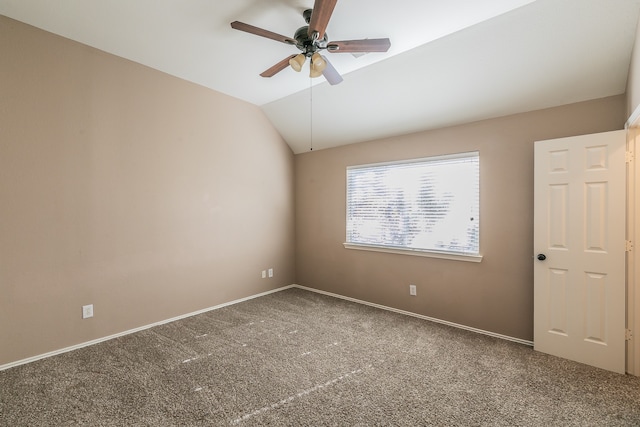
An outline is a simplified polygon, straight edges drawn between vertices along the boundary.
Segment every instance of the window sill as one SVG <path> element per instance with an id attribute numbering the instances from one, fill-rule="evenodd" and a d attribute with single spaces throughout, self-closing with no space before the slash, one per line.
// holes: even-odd
<path id="1" fill-rule="evenodd" d="M 371 245 L 348 243 L 343 243 L 344 247 L 347 249 L 370 251 L 406 255 L 418 256 L 452 260 L 478 263 L 482 261 L 483 255 L 464 254 L 448 252 L 431 251 L 414 249 L 405 249 Z"/>

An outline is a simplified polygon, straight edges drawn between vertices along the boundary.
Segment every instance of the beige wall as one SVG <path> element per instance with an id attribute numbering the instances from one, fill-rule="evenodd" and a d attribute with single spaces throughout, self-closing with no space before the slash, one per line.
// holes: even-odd
<path id="1" fill-rule="evenodd" d="M 294 156 L 258 107 L 13 21 L 0 16 L 0 365 L 294 283 Z M 94 304 L 95 318 L 81 320 L 81 305 Z M 261 280 L 260 271 L 269 267 L 275 268 L 275 278 Z"/>
<path id="2" fill-rule="evenodd" d="M 621 129 L 626 118 L 625 96 L 617 96 L 588 102 L 447 128 L 296 155 L 296 279 L 299 284 L 476 328 L 525 340 L 533 340 L 533 142 L 538 140 Z M 344 249 L 345 230 L 346 166 L 413 158 L 476 150 L 480 152 L 481 184 L 480 231 L 482 263 L 475 263 Z M 409 297 L 409 284 L 417 284 L 417 297 Z"/>

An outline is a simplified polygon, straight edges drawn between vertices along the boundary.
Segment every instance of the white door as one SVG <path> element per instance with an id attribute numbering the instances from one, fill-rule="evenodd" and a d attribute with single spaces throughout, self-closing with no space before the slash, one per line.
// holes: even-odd
<path id="1" fill-rule="evenodd" d="M 625 130 L 605 133 L 535 142 L 534 212 L 534 348 L 539 351 L 620 373 L 625 373 L 625 200 L 626 177 L 625 155 L 626 143 Z"/>

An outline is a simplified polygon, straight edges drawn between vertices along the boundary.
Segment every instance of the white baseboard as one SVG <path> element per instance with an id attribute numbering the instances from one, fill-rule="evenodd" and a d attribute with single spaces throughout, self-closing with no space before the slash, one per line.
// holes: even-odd
<path id="1" fill-rule="evenodd" d="M 530 341 L 500 334 L 475 328 L 455 323 L 398 309 L 373 303 L 320 290 L 299 285 L 292 285 L 294 287 L 334 297 L 369 306 L 421 319 L 450 326 L 461 329 L 497 338 L 522 344 L 533 347 L 534 343 Z"/>
<path id="2" fill-rule="evenodd" d="M 2 365 L 0 365 L 0 371 L 46 358 L 71 351 L 92 345 L 137 332 L 168 323 L 190 317 L 221 308 L 239 303 L 270 294 L 294 287 L 294 285 L 290 285 L 279 288 L 254 295 L 196 311 L 132 329 L 115 334 L 78 344 L 49 352 Z"/>
<path id="3" fill-rule="evenodd" d="M 279 288 L 232 301 L 207 308 L 132 329 L 108 336 L 89 341 L 9 363 L 0 366 L 0 371 L 78 349 L 144 330 L 161 325 L 232 305 L 288 289 L 293 288 L 297 288 L 357 303 L 370 306 L 429 321 L 439 323 L 458 328 L 506 340 L 530 346 L 533 346 L 533 342 L 478 329 L 435 318 L 430 317 L 369 302 L 295 284 Z"/>

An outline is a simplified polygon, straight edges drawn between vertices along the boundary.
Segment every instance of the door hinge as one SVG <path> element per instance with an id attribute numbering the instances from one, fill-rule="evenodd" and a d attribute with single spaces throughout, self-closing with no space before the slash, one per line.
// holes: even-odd
<path id="1" fill-rule="evenodd" d="M 632 162 L 634 159 L 634 152 L 630 151 L 626 151 L 625 154 L 625 162 L 628 163 Z"/>
<path id="2" fill-rule="evenodd" d="M 632 331 L 630 329 L 626 329 L 625 332 L 625 340 L 627 341 L 631 341 L 632 339 Z"/>
<path id="3" fill-rule="evenodd" d="M 633 242 L 629 240 L 626 240 L 625 243 L 625 251 L 628 252 L 632 251 L 633 249 Z"/>

